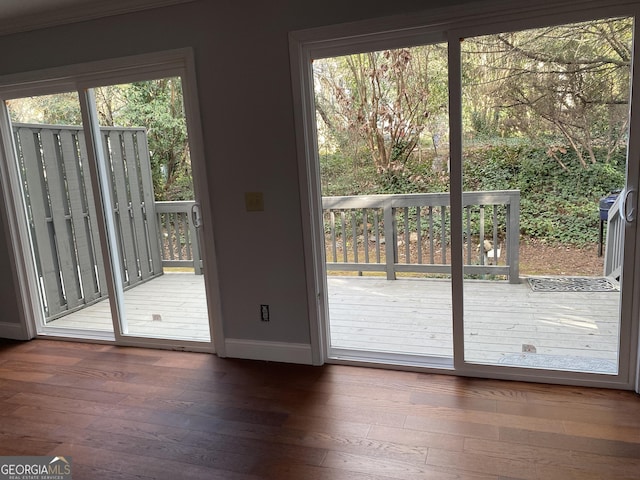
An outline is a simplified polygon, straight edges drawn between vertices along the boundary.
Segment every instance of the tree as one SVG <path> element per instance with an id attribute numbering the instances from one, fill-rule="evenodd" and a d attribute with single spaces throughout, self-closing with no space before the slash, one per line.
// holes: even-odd
<path id="1" fill-rule="evenodd" d="M 76 93 L 62 93 L 56 94 L 7 100 L 7 104 L 11 118 L 14 123 L 34 123 L 56 125 L 80 125 L 82 121 L 81 112 L 78 98 Z"/>
<path id="2" fill-rule="evenodd" d="M 184 200 L 193 198 L 193 189 L 191 179 L 191 168 L 181 80 L 175 77 L 133 83 L 124 85 L 102 87 L 95 90 L 99 115 L 104 125 L 115 125 L 127 127 L 145 127 L 150 154 L 156 200 Z"/>
<path id="3" fill-rule="evenodd" d="M 316 91 L 316 109 L 325 129 L 325 135 L 330 136 L 340 149 L 355 158 L 363 151 L 372 159 L 379 172 L 390 171 L 405 164 L 416 147 L 425 129 L 430 129 L 437 137 L 439 128 L 446 123 L 446 50 L 439 46 L 423 46 L 365 53 L 314 61 L 314 72 Z M 434 77 L 439 87 L 434 90 Z"/>
<path id="4" fill-rule="evenodd" d="M 558 153 L 566 148 L 557 141 L 573 149 L 583 168 L 600 160 L 607 162 L 625 140 L 627 132 L 632 28 L 632 18 L 602 20 L 480 37 L 464 40 L 465 77 L 468 101 L 473 102 L 475 98 L 493 99 L 493 115 L 484 115 L 493 119 L 482 124 L 503 135 L 516 133 L 548 144 L 548 154 L 562 164 Z"/>

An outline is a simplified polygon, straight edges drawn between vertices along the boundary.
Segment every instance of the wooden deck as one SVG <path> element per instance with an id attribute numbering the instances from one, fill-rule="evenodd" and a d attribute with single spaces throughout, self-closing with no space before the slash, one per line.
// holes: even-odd
<path id="1" fill-rule="evenodd" d="M 171 338 L 195 341 L 210 341 L 209 324 L 203 275 L 170 272 L 127 290 L 124 295 L 125 309 L 130 334 L 156 338 Z M 105 300 L 49 323 L 48 326 L 103 331 L 113 331 L 109 302 Z"/>
<path id="2" fill-rule="evenodd" d="M 534 366 L 614 373 L 617 357 L 619 292 L 534 292 L 525 281 L 516 285 L 505 282 L 474 280 L 465 283 L 465 360 L 480 363 Z M 328 280 L 332 348 L 429 356 L 452 357 L 451 285 L 447 280 L 405 279 L 390 281 L 380 277 L 331 276 Z M 189 273 L 169 273 L 124 292 L 130 334 L 191 340 L 208 340 L 209 331 L 203 277 Z M 48 324 L 53 326 L 111 330 L 111 320 L 107 302 L 101 302 Z M 523 354 L 523 350 L 534 347 L 536 353 Z M 159 315 L 162 320 L 154 320 L 154 315 Z"/>
<path id="3" fill-rule="evenodd" d="M 465 283 L 465 360 L 475 363 L 522 365 L 614 373 L 617 360 L 619 292 L 533 292 L 527 282 L 516 284 L 494 281 L 472 280 Z M 334 348 L 452 357 L 451 285 L 447 280 L 402 279 L 390 281 L 377 277 L 331 277 L 328 282 L 331 323 L 331 343 Z M 522 353 L 535 348 L 536 353 Z"/>

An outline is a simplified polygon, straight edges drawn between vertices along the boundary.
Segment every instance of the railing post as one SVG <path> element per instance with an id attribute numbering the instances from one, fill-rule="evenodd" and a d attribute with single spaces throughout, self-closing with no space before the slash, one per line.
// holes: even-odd
<path id="1" fill-rule="evenodd" d="M 619 278 L 621 272 L 623 255 L 624 226 L 623 213 L 621 207 L 624 191 L 616 199 L 609 209 L 607 217 L 607 233 L 606 237 L 603 274 L 607 277 Z"/>
<path id="2" fill-rule="evenodd" d="M 484 239 L 485 241 L 485 209 L 484 205 L 479 205 L 479 233 L 480 265 L 485 265 L 485 259 L 487 259 L 487 254 L 488 252 L 485 248 Z M 494 245 L 494 252 L 497 247 L 497 245 Z M 484 274 L 482 278 L 485 278 Z"/>
<path id="3" fill-rule="evenodd" d="M 201 258 L 200 249 L 200 239 L 199 235 L 200 233 L 199 229 L 194 224 L 194 220 L 190 210 L 187 214 L 188 222 L 188 227 L 190 232 L 191 250 L 194 271 L 197 276 L 203 274 L 203 263 Z"/>
<path id="4" fill-rule="evenodd" d="M 519 245 L 520 235 L 519 228 L 520 206 L 520 191 L 516 191 L 511 194 L 512 200 L 507 206 L 508 212 L 507 211 L 508 226 L 507 224 L 508 245 L 509 283 L 514 284 L 520 283 L 519 274 Z"/>
<path id="5" fill-rule="evenodd" d="M 395 268 L 397 239 L 395 234 L 396 230 L 395 225 L 395 219 L 393 213 L 393 208 L 391 200 L 387 199 L 383 204 L 384 233 L 385 241 L 385 261 L 387 280 L 396 280 Z"/>

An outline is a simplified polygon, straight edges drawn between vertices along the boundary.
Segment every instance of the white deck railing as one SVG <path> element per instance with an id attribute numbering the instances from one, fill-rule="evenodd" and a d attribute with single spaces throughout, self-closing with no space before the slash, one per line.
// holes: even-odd
<path id="1" fill-rule="evenodd" d="M 611 206 L 608 212 L 604 267 L 604 276 L 618 279 L 621 274 L 623 255 L 623 249 L 624 231 L 625 223 L 622 212 L 623 198 L 625 192 L 621 192 Z"/>
<path id="2" fill-rule="evenodd" d="M 157 216 L 158 232 L 163 267 L 186 267 L 193 268 L 196 274 L 202 274 L 202 262 L 196 228 L 192 220 L 192 208 L 196 201 L 156 201 L 155 210 Z"/>
<path id="3" fill-rule="evenodd" d="M 451 274 L 450 223 L 450 198 L 448 193 L 427 194 L 375 195 L 332 197 L 323 197 L 326 255 L 327 270 L 336 271 L 385 271 L 388 279 L 395 279 L 398 272 L 410 272 L 432 274 Z M 519 226 L 520 192 L 514 191 L 467 192 L 463 193 L 464 275 L 486 275 L 505 276 L 512 283 L 519 283 Z"/>

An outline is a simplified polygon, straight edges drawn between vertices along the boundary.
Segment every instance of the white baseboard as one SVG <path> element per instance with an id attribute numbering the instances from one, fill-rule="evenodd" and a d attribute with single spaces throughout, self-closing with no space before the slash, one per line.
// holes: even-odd
<path id="1" fill-rule="evenodd" d="M 312 365 L 312 360 L 311 345 L 307 344 L 260 341 L 240 339 L 225 339 L 225 357 L 279 362 Z"/>
<path id="2" fill-rule="evenodd" d="M 17 340 L 29 340 L 28 336 L 23 325 L 19 323 L 0 322 L 0 338 L 3 338 Z"/>

